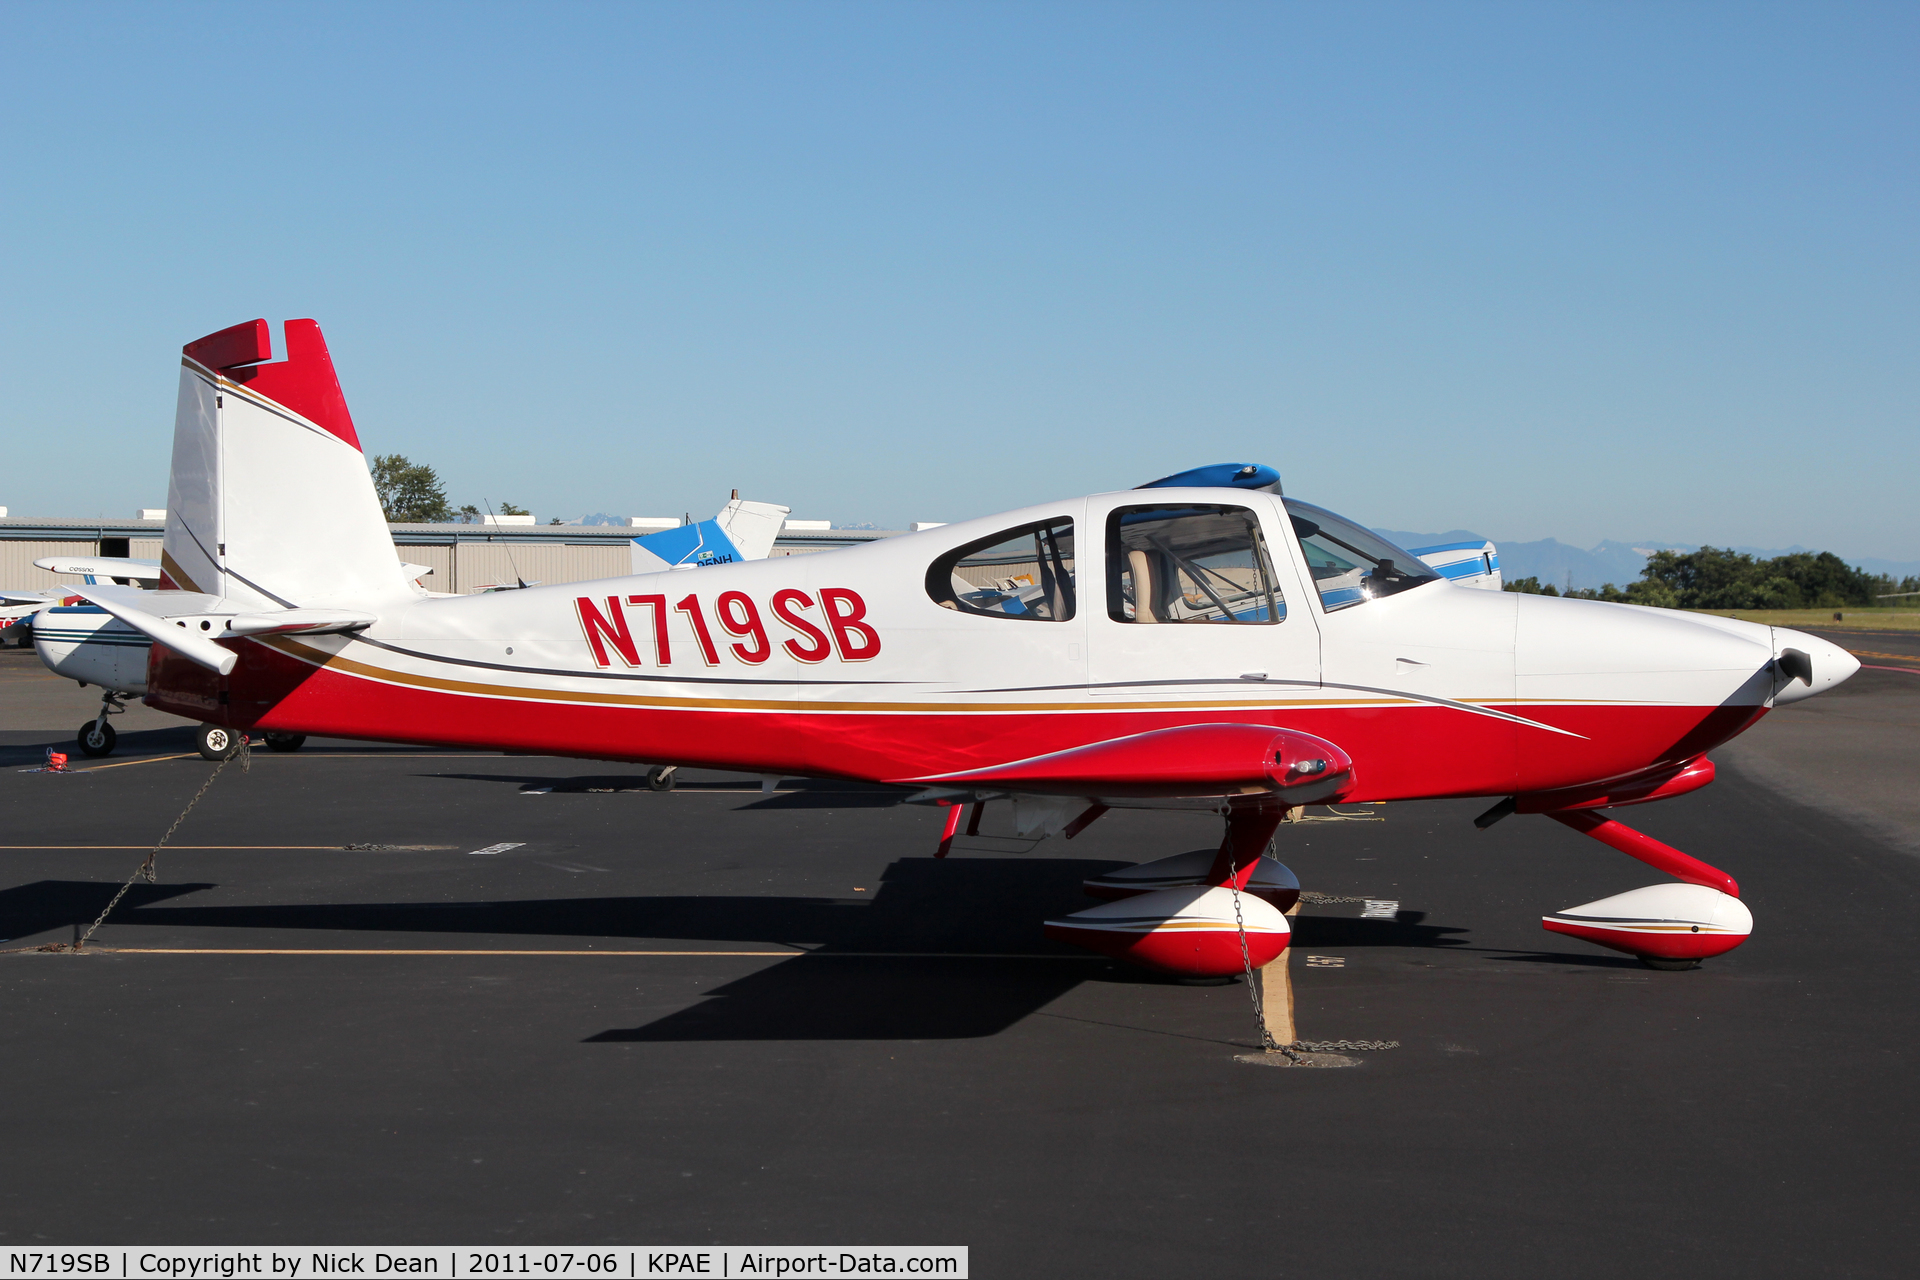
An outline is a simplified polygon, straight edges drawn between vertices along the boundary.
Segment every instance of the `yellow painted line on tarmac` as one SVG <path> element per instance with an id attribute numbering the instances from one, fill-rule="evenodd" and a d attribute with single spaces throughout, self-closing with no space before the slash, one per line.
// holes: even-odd
<path id="1" fill-rule="evenodd" d="M 703 951 L 574 949 L 554 950 L 520 949 L 433 949 L 413 948 L 357 949 L 335 948 L 150 948 L 90 947 L 86 951 L 103 954 L 180 955 L 314 955 L 337 956 L 577 956 L 654 957 L 688 956 L 699 957 L 761 957 L 774 958 L 810 954 L 805 951 Z"/>
<path id="2" fill-rule="evenodd" d="M 781 958 L 809 956 L 837 959 L 895 959 L 954 958 L 963 959 L 1105 961 L 1108 957 L 1097 955 L 979 953 L 863 952 L 842 953 L 801 950 L 693 950 L 505 949 L 345 948 L 134 948 L 90 946 L 79 954 L 127 955 L 331 956 L 542 957 L 583 956 L 669 958 L 674 957 L 701 958 Z M 36 952 L 41 948 L 19 948 L 13 954 Z M 46 954 L 73 954 L 66 948 Z"/>
<path id="3" fill-rule="evenodd" d="M 86 773 L 141 764 L 196 757 L 200 754 L 196 751 L 169 755 L 143 758 L 102 765 L 97 765 L 82 769 L 69 770 L 71 772 Z"/>

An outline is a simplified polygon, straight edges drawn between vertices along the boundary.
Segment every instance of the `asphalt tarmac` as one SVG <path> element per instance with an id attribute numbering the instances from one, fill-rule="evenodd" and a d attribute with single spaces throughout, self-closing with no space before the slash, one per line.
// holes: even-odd
<path id="1" fill-rule="evenodd" d="M 1280 1070 L 1237 1062 L 1254 1037 L 1245 987 L 1173 985 L 1045 941 L 1040 920 L 1084 905 L 1083 876 L 1216 841 L 1213 822 L 1197 815 L 1114 813 L 1071 842 L 1013 840 L 1001 808 L 944 863 L 932 859 L 940 815 L 875 788 L 692 775 L 672 794 L 649 793 L 635 768 L 573 761 L 317 743 L 226 769 L 85 954 L 3 954 L 6 1171 L 0 1178 L 0 1243 L 511 1243 L 968 1244 L 976 1276 L 1910 1275 L 1916 1177 L 1916 859 L 1845 803 L 1814 807 L 1726 761 L 1714 787 L 1619 816 L 1737 876 L 1758 923 L 1751 943 L 1695 972 L 1663 973 L 1539 928 L 1541 914 L 1662 879 L 1645 867 L 1539 817 L 1474 831 L 1478 801 L 1382 806 L 1379 821 L 1316 821 L 1283 829 L 1281 854 L 1311 891 L 1398 900 L 1396 919 L 1358 919 L 1359 906 L 1308 907 L 1298 919 L 1292 971 L 1302 1037 L 1399 1040 L 1350 1070 Z M 66 941 L 99 911 L 210 774 L 180 725 L 145 720 L 103 767 L 66 777 L 25 771 L 72 734 L 0 727 L 0 935 L 9 949 Z M 1841 691 L 1864 707 L 1908 696 L 1914 675 L 1866 670 Z M 1785 708 L 1742 740 L 1798 723 Z M 1915 761 L 1883 750 L 1892 777 Z"/>

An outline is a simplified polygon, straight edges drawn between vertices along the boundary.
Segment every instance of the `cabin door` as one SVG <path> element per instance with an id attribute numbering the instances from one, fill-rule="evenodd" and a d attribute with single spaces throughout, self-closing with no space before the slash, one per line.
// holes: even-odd
<path id="1" fill-rule="evenodd" d="M 1082 560 L 1091 694 L 1098 704 L 1137 703 L 1143 710 L 1193 713 L 1219 709 L 1235 720 L 1250 720 L 1246 712 L 1320 701 L 1320 639 L 1315 616 L 1286 548 L 1282 509 L 1269 494 L 1211 491 L 1204 503 L 1169 500 L 1122 502 L 1088 512 L 1087 535 L 1100 534 L 1104 583 L 1092 577 L 1094 545 L 1083 545 Z"/>

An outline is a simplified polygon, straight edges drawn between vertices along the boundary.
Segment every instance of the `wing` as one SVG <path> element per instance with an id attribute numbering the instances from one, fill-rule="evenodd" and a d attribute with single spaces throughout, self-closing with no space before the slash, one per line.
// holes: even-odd
<path id="1" fill-rule="evenodd" d="M 1092 798 L 1209 798 L 1268 799 L 1287 806 L 1324 803 L 1351 789 L 1355 763 L 1340 747 L 1313 735 L 1274 726 L 1219 722 L 1155 730 L 981 768 L 891 781 L 899 784 L 973 792 L 984 790 Z"/>
<path id="2" fill-rule="evenodd" d="M 132 581 L 157 583 L 161 573 L 159 561 L 127 558 L 54 556 L 37 559 L 34 566 L 56 573 L 82 575 L 91 583 L 94 579 L 124 579 Z"/>

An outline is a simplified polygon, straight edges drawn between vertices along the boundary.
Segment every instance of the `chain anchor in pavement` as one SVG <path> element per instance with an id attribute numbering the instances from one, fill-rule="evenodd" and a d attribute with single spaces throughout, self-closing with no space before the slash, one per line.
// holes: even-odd
<path id="1" fill-rule="evenodd" d="M 1361 1041 L 1345 1040 L 1322 1042 L 1297 1040 L 1283 1046 L 1275 1041 L 1266 1022 L 1263 1003 L 1256 987 L 1240 904 L 1237 869 L 1229 854 L 1229 864 L 1234 872 L 1227 886 L 1232 894 L 1246 981 L 1262 1048 L 1265 1052 L 1282 1054 L 1296 1065 L 1303 1064 L 1302 1053 L 1324 1053 L 1344 1051 L 1381 1051 L 1401 1047 L 1398 1041 L 1367 1040 Z M 1368 899 L 1302 894 L 1303 899 L 1337 902 L 1360 902 Z M 1274 844 L 1270 840 L 1267 851 L 1270 855 Z"/>
<path id="2" fill-rule="evenodd" d="M 238 759 L 243 772 L 250 772 L 250 739 L 241 733 L 235 752 L 219 762 L 140 865 L 126 881 L 84 934 L 78 934 L 69 948 L 60 948 L 57 943 L 54 949 L 68 949 L 75 954 L 79 953 L 129 891 L 136 880 L 143 878 L 149 883 L 157 882 L 156 863 L 160 852 L 227 766 Z"/>
<path id="3" fill-rule="evenodd" d="M 1281 1053 L 1297 1064 L 1302 1060 L 1291 1045 L 1283 1046 L 1275 1041 L 1266 1022 L 1260 990 L 1256 982 L 1246 935 L 1238 885 L 1237 863 L 1230 852 L 1229 857 L 1230 877 L 1228 883 L 1233 902 L 1247 988 L 1260 1038 L 1260 1046 L 1264 1051 Z"/>

